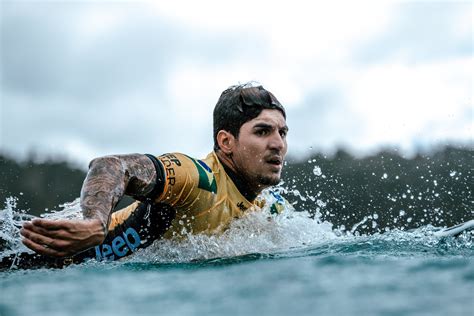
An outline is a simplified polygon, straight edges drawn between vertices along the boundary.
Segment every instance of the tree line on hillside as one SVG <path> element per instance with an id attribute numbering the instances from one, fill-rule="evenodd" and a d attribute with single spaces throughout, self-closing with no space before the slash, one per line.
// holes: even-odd
<path id="1" fill-rule="evenodd" d="M 472 178 L 473 156 L 474 151 L 470 148 L 445 147 L 433 153 L 424 155 L 418 154 L 410 160 L 392 151 L 383 151 L 373 156 L 357 159 L 341 149 L 331 158 L 318 154 L 314 155 L 307 161 L 288 164 L 283 177 L 287 179 L 286 188 L 288 198 L 293 200 L 297 209 L 306 210 L 313 214 L 320 213 L 322 219 L 347 230 L 355 229 L 360 233 L 372 233 L 394 228 L 410 229 L 430 224 L 434 226 L 449 226 L 474 218 L 474 204 L 473 195 L 474 183 Z"/>
<path id="2" fill-rule="evenodd" d="M 419 154 L 409 159 L 403 157 L 396 152 L 384 151 L 369 157 L 357 158 L 342 150 L 329 157 L 316 152 L 308 160 L 302 161 L 289 159 L 283 171 L 283 183 L 280 187 L 297 211 L 307 211 L 313 216 L 317 216 L 332 223 L 335 228 L 363 233 L 372 233 L 391 228 L 409 229 L 430 224 L 436 226 L 448 226 L 474 218 L 473 181 L 472 177 L 473 157 L 473 148 L 446 147 L 430 154 Z M 2 181 L 0 188 L 0 201 L 6 203 L 6 198 L 12 196 L 17 198 L 17 210 L 25 210 L 30 214 L 37 216 L 48 210 L 57 209 L 59 205 L 77 199 L 86 173 L 81 170 L 71 167 L 66 161 L 47 161 L 43 163 L 36 163 L 31 159 L 24 162 L 18 162 L 4 155 L 0 155 L 0 174 Z M 126 199 L 118 208 L 129 203 L 131 199 Z"/>

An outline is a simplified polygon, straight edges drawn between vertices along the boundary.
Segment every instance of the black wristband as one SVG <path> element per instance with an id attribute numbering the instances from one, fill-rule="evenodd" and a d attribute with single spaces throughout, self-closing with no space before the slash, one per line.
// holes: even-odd
<path id="1" fill-rule="evenodd" d="M 146 199 L 152 201 L 163 192 L 164 188 L 165 180 L 165 174 L 164 169 L 162 165 L 155 156 L 154 156 L 150 154 L 145 154 L 152 162 L 154 164 L 156 172 L 155 186 L 151 192 L 145 196 Z"/>

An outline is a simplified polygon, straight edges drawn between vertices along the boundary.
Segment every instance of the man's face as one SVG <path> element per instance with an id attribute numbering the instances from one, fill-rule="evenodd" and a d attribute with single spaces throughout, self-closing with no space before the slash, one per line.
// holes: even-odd
<path id="1" fill-rule="evenodd" d="M 284 116 L 279 110 L 269 109 L 264 109 L 259 116 L 243 124 L 240 129 L 239 134 L 232 151 L 232 158 L 238 173 L 243 175 L 250 184 L 258 188 L 262 188 L 278 184 L 280 180 L 284 158 L 287 152 L 287 144 L 286 137 L 288 129 Z"/>

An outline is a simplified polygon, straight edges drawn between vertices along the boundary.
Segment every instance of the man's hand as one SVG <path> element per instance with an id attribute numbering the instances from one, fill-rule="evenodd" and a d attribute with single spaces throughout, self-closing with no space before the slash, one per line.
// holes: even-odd
<path id="1" fill-rule="evenodd" d="M 65 257 L 73 255 L 81 251 L 100 244 L 105 238 L 105 233 L 100 219 L 76 220 L 55 220 L 41 219 L 37 218 L 23 224 L 23 228 L 19 231 L 23 237 L 23 243 L 29 248 L 40 254 L 56 257 Z"/>

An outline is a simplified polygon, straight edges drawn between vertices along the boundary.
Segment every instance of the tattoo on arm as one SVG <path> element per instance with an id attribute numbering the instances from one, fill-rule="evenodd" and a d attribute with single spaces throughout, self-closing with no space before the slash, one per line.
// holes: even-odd
<path id="1" fill-rule="evenodd" d="M 96 218 L 100 219 L 104 227 L 106 233 L 111 212 L 115 206 L 125 194 L 137 197 L 145 196 L 152 191 L 155 185 L 156 177 L 156 171 L 153 163 L 149 158 L 144 155 L 138 154 L 126 155 L 107 156 L 95 159 L 91 162 L 89 170 L 81 191 L 81 206 L 84 218 Z"/>

